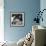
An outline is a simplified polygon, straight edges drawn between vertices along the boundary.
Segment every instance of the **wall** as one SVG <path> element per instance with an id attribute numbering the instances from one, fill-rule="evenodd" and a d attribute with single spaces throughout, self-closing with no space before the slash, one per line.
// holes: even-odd
<path id="1" fill-rule="evenodd" d="M 38 16 L 34 13 L 40 10 L 40 0 L 4 0 L 4 36 L 5 40 L 10 41 L 17 41 L 21 38 L 25 36 L 30 30 L 31 32 L 32 26 L 32 25 L 36 23 L 33 22 L 34 17 Z M 10 11 L 17 12 L 24 12 L 25 16 L 25 26 L 23 27 L 10 27 Z"/>
<path id="2" fill-rule="evenodd" d="M 3 0 L 0 0 L 0 42 L 4 41 L 4 10 L 3 6 L 4 6 Z"/>
<path id="3" fill-rule="evenodd" d="M 46 9 L 46 0 L 41 0 L 40 3 L 40 7 L 41 11 L 44 9 Z M 42 16 L 44 20 L 43 19 L 43 23 L 41 20 L 40 25 L 41 25 L 46 27 L 46 19 L 45 21 L 46 17 L 46 11 L 44 11 L 43 14 L 43 16 Z"/>

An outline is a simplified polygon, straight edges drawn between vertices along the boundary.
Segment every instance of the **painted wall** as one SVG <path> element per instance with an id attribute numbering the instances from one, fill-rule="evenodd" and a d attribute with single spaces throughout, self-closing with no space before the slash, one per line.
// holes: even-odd
<path id="1" fill-rule="evenodd" d="M 38 16 L 34 13 L 38 11 L 39 11 L 40 7 L 40 0 L 4 0 L 4 36 L 5 40 L 10 41 L 17 41 L 21 38 L 25 36 L 30 30 L 31 32 L 32 26 L 32 25 L 36 23 L 33 22 L 34 17 Z M 25 16 L 25 26 L 23 27 L 10 27 L 10 11 L 17 12 L 24 12 Z"/>
<path id="2" fill-rule="evenodd" d="M 41 11 L 44 9 L 46 9 L 46 0 L 41 0 L 40 3 L 40 7 Z M 41 20 L 40 25 L 41 25 L 46 27 L 46 11 L 44 11 L 42 17 L 43 15 L 43 23 Z"/>
<path id="3" fill-rule="evenodd" d="M 3 0 L 0 0 L 0 42 L 3 42 L 4 40 L 4 9 L 3 6 L 4 8 L 4 4 Z"/>

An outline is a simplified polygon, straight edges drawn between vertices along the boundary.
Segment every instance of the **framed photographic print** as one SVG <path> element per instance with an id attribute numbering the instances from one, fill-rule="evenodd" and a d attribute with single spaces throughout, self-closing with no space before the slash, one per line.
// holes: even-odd
<path id="1" fill-rule="evenodd" d="M 10 25 L 13 26 L 24 26 L 24 13 L 22 12 L 11 12 L 10 19 Z"/>

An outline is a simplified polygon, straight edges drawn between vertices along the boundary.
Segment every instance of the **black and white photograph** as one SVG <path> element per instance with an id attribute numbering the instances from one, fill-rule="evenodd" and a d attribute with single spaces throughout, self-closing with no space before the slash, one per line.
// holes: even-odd
<path id="1" fill-rule="evenodd" d="M 20 13 L 16 12 L 17 13 L 14 12 L 10 14 L 12 15 L 10 16 L 11 20 L 11 26 L 24 26 L 24 13 L 22 13 L 18 12 Z"/>

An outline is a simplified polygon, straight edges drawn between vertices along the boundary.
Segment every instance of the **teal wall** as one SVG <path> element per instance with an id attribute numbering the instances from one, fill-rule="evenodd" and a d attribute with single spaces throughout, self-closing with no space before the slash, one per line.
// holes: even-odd
<path id="1" fill-rule="evenodd" d="M 46 10 L 43 12 L 42 18 L 43 16 L 43 23 L 41 20 L 40 25 L 41 25 L 46 27 Z M 46 0 L 41 0 L 40 3 L 40 10 L 43 11 L 41 10 L 46 9 L 46 4 Z"/>
<path id="2" fill-rule="evenodd" d="M 10 41 L 17 41 L 21 38 L 25 36 L 30 30 L 31 32 L 32 26 L 32 25 L 36 23 L 33 22 L 34 17 L 38 16 L 34 13 L 37 11 L 39 11 L 40 7 L 40 0 L 4 0 L 4 36 L 5 40 Z M 25 26 L 23 27 L 10 27 L 10 11 L 17 12 L 24 12 L 25 16 Z"/>

